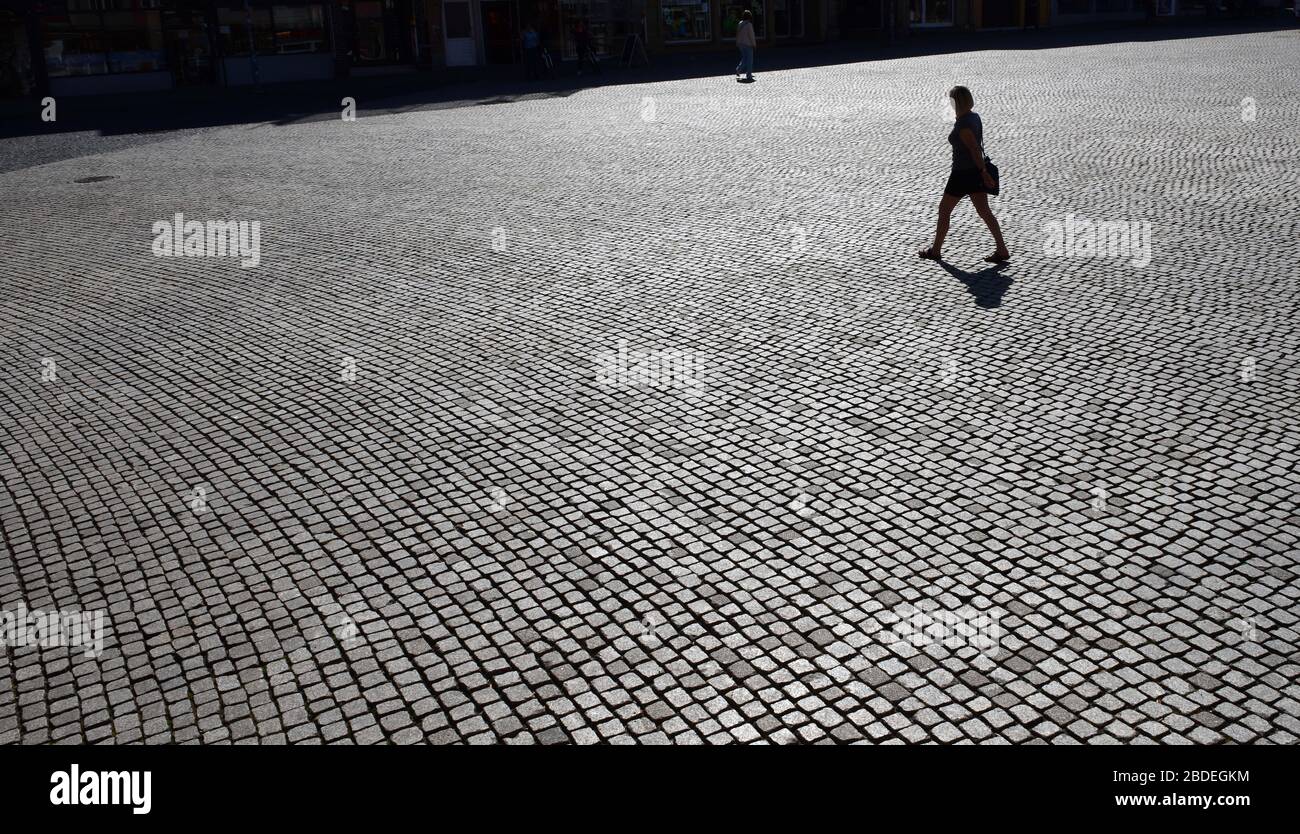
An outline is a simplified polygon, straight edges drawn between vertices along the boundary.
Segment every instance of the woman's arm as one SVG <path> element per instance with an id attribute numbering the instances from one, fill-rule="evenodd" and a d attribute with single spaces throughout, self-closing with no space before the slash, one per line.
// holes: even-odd
<path id="1" fill-rule="evenodd" d="M 971 129 L 964 127 L 959 130 L 959 137 L 968 150 L 972 159 L 980 172 L 985 185 L 991 188 L 995 184 L 992 177 L 987 171 L 982 150 Z"/>

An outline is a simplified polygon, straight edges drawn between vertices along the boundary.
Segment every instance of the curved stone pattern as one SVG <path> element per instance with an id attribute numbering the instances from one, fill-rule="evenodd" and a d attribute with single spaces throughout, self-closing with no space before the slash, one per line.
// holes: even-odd
<path id="1" fill-rule="evenodd" d="M 608 86 L 484 107 L 411 108 L 356 118 L 188 131 L 0 175 L 0 389 L 0 609 L 103 613 L 104 650 L 10 645 L 0 656 L 0 742 L 730 742 L 1295 743 L 1300 733 L 1297 560 L 1300 84 L 1294 34 L 1278 32 L 1045 50 L 990 51 L 762 73 L 755 85 L 734 84 L 724 55 L 717 78 Z M 942 92 L 956 81 L 972 88 L 1005 186 L 998 202 L 1015 258 L 999 271 L 981 268 L 988 237 L 967 204 L 956 211 L 945 267 L 914 258 L 929 234 L 948 159 Z M 188 218 L 260 223 L 260 259 L 154 256 L 153 223 Z M 1081 220 L 1148 234 L 1149 249 L 1087 255 Z"/>

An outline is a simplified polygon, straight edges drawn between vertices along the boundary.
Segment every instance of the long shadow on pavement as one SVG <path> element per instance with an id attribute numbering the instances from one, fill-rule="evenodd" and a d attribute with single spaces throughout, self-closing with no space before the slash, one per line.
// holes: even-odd
<path id="1" fill-rule="evenodd" d="M 1012 278 L 1000 273 L 1007 264 L 998 264 L 980 270 L 974 273 L 962 270 L 945 261 L 940 261 L 940 265 L 951 275 L 957 278 L 974 298 L 976 306 L 986 309 L 993 309 L 1001 306 L 1004 295 L 1014 282 Z"/>

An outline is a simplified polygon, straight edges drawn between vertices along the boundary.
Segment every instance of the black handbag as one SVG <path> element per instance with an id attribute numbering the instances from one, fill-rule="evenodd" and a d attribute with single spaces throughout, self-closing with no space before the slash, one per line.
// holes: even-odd
<path id="1" fill-rule="evenodd" d="M 985 155 L 985 169 L 994 181 L 994 187 L 986 189 L 986 193 L 996 196 L 1000 193 L 1000 177 L 998 167 Z"/>

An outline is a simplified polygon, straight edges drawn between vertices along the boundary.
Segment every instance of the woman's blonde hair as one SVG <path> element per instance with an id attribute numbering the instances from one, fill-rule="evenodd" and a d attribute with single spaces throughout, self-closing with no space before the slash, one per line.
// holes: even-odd
<path id="1" fill-rule="evenodd" d="M 952 88 L 949 92 L 949 96 L 960 106 L 968 108 L 973 108 L 974 104 L 973 96 L 967 87 L 958 85 Z"/>

